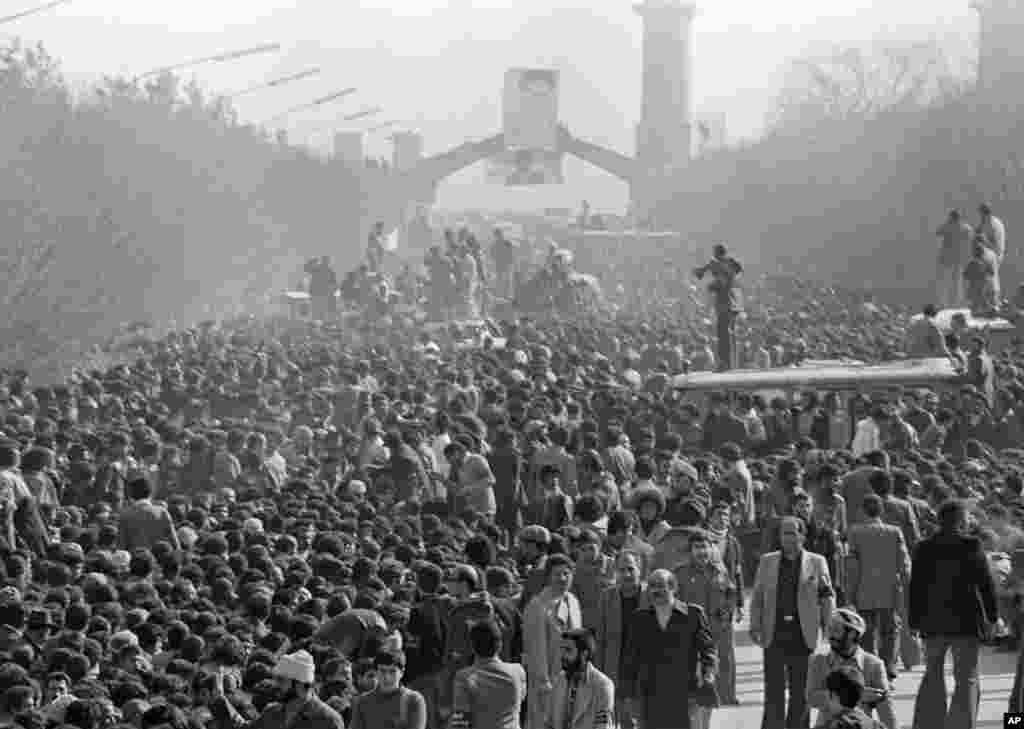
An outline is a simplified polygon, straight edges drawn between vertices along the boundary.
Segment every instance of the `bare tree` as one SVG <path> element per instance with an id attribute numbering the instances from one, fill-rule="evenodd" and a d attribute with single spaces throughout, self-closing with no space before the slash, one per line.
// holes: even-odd
<path id="1" fill-rule="evenodd" d="M 836 48 L 823 56 L 805 56 L 792 62 L 769 125 L 771 133 L 801 133 L 823 124 L 864 120 L 890 109 L 920 107 L 955 95 L 963 89 L 963 80 L 954 72 L 946 55 L 936 42 L 907 44 L 880 44 L 867 51 L 853 46 Z"/>

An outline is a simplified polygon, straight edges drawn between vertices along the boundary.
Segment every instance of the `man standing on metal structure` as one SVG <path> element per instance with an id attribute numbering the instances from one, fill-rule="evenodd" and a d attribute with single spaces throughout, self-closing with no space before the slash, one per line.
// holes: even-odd
<path id="1" fill-rule="evenodd" d="M 718 369 L 722 371 L 733 369 L 735 365 L 736 344 L 735 339 L 735 321 L 741 310 L 737 281 L 743 270 L 739 261 L 728 255 L 726 247 L 721 244 L 716 244 L 713 249 L 713 258 L 705 265 L 694 270 L 694 275 L 701 281 L 708 272 L 713 277 L 707 288 L 711 294 L 715 310 L 717 345 Z"/>

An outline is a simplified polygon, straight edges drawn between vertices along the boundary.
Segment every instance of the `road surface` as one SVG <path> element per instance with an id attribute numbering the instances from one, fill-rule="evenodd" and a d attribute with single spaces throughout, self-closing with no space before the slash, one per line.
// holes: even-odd
<path id="1" fill-rule="evenodd" d="M 711 729 L 759 729 L 762 717 L 764 691 L 762 650 L 750 641 L 747 622 L 737 627 L 736 639 L 737 677 L 737 692 L 741 706 L 716 709 L 712 715 Z M 1015 653 L 999 652 L 984 647 L 981 659 L 981 700 L 978 729 L 1002 729 L 1002 719 L 1013 683 L 1017 657 Z M 899 726 L 905 729 L 911 728 L 914 702 L 923 671 L 920 666 L 914 670 L 902 673 L 894 684 L 894 705 Z M 953 689 L 951 659 L 947 659 L 947 679 L 950 695 Z"/>

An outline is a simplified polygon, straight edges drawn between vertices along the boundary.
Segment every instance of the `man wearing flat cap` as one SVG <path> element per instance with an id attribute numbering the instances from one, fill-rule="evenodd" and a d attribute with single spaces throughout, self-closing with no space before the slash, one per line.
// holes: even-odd
<path id="1" fill-rule="evenodd" d="M 280 656 L 272 672 L 279 689 L 280 702 L 269 705 L 255 721 L 247 723 L 225 697 L 221 674 L 217 674 L 218 679 L 214 690 L 215 696 L 211 709 L 216 718 L 229 718 L 234 726 L 247 729 L 344 729 L 344 723 L 340 715 L 317 696 L 314 690 L 316 668 L 312 655 L 303 649 L 294 653 Z"/>

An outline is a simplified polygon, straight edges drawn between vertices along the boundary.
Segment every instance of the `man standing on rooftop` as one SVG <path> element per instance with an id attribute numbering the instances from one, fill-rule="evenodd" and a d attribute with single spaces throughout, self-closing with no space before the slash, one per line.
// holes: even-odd
<path id="1" fill-rule="evenodd" d="M 963 269 L 970 257 L 972 240 L 974 232 L 971 226 L 963 220 L 959 210 L 950 210 L 947 220 L 935 233 L 940 239 L 936 285 L 936 299 L 940 308 L 958 308 L 963 300 L 963 290 L 962 279 Z"/>

